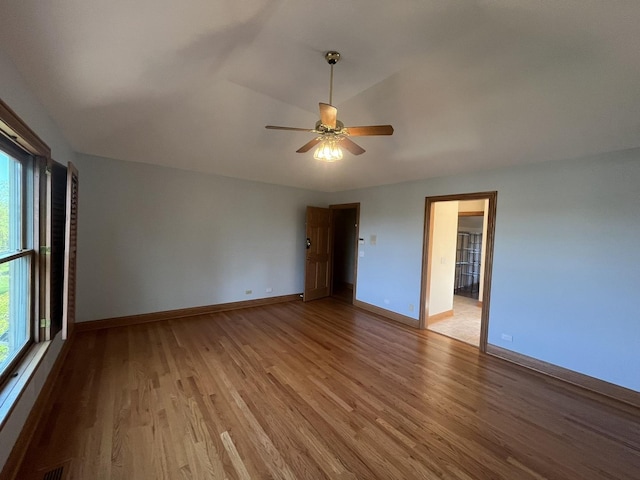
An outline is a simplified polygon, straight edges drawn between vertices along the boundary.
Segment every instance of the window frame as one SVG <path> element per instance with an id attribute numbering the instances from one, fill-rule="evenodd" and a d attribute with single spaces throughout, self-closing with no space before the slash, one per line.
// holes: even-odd
<path id="1" fill-rule="evenodd" d="M 47 240 L 46 232 L 48 219 L 47 208 L 47 169 L 51 164 L 51 148 L 0 98 L 0 135 L 3 139 L 3 147 L 9 150 L 9 156 L 22 161 L 25 168 L 24 155 L 30 156 L 30 176 L 23 172 L 22 183 L 23 220 L 27 208 L 31 209 L 31 224 L 27 221 L 23 221 L 22 230 L 22 250 L 10 256 L 18 258 L 29 256 L 31 280 L 29 287 L 30 339 L 0 376 L 0 429 L 4 424 L 6 419 L 48 347 L 49 328 L 45 325 L 41 325 L 40 318 L 46 318 L 47 255 L 42 253 L 42 247 Z M 24 249 L 28 237 L 31 248 Z M 4 262 L 9 261 L 8 257 L 4 257 Z"/>
<path id="2" fill-rule="evenodd" d="M 36 257 L 33 231 L 35 227 L 34 194 L 34 181 L 35 159 L 33 155 L 13 142 L 5 135 L 0 135 L 0 149 L 14 161 L 18 162 L 21 166 L 20 179 L 20 240 L 17 248 L 4 254 L 0 254 L 0 265 L 24 258 L 28 258 L 28 264 L 27 301 L 27 326 L 29 327 L 27 341 L 14 355 L 12 360 L 0 372 L 0 386 L 5 384 L 8 379 L 16 376 L 15 372 L 16 368 L 36 341 L 37 323 L 35 313 L 34 289 L 35 285 L 35 265 Z"/>

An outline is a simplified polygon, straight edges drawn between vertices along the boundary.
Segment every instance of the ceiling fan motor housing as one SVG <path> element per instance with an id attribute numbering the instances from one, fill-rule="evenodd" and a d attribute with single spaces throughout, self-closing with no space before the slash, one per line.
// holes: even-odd
<path id="1" fill-rule="evenodd" d="M 316 122 L 315 130 L 319 133 L 323 134 L 328 133 L 332 133 L 337 134 L 341 133 L 344 128 L 344 124 L 340 121 L 336 119 L 336 124 L 335 128 L 331 128 L 331 127 L 323 124 L 321 120 Z"/>

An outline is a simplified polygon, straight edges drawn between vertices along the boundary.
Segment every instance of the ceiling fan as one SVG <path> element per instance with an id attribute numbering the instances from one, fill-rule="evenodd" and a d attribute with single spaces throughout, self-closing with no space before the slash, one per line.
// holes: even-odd
<path id="1" fill-rule="evenodd" d="M 319 103 L 320 120 L 316 122 L 315 128 L 311 129 L 266 125 L 267 129 L 298 131 L 303 131 L 317 134 L 316 138 L 310 141 L 297 150 L 297 153 L 304 153 L 317 146 L 314 158 L 329 162 L 333 162 L 342 158 L 341 146 L 356 156 L 366 151 L 348 137 L 358 136 L 392 135 L 395 129 L 390 125 L 384 125 L 345 127 L 343 123 L 337 119 L 337 108 L 332 105 L 333 83 L 333 67 L 340 59 L 340 52 L 330 51 L 325 54 L 325 58 L 331 69 L 329 103 Z"/>

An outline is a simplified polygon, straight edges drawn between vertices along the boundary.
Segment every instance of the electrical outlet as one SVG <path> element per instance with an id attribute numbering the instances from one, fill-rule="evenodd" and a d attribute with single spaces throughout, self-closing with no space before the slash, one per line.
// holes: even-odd
<path id="1" fill-rule="evenodd" d="M 408 308 L 410 312 L 413 312 L 414 310 L 414 306 L 413 304 L 409 304 Z"/>
<path id="2" fill-rule="evenodd" d="M 245 294 L 250 295 L 248 294 L 252 294 L 252 290 L 250 289 L 246 290 L 245 289 Z"/>
<path id="3" fill-rule="evenodd" d="M 388 299 L 384 299 L 384 304 L 388 305 L 390 304 L 390 300 Z"/>
<path id="4" fill-rule="evenodd" d="M 513 336 L 508 334 L 503 333 L 501 336 L 502 340 L 509 342 L 512 342 L 513 340 Z"/>
<path id="5" fill-rule="evenodd" d="M 272 293 L 273 291 L 274 290 L 270 287 L 267 287 L 265 291 L 267 292 L 265 293 Z"/>

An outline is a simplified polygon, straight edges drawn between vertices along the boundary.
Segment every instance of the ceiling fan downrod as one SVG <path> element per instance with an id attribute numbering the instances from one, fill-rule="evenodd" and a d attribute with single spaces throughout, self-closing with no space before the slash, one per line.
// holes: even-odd
<path id="1" fill-rule="evenodd" d="M 333 105 L 332 99 L 333 89 L 333 78 L 334 66 L 340 59 L 340 53 L 336 51 L 329 51 L 325 54 L 325 58 L 330 67 L 331 67 L 330 78 L 329 105 Z"/>

